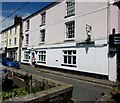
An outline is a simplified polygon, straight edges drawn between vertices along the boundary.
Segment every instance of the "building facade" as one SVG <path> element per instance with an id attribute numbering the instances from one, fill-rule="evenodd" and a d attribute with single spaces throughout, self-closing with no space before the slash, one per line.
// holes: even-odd
<path id="1" fill-rule="evenodd" d="M 8 37 L 8 33 L 6 28 L 5 31 L 4 29 L 1 33 L 1 47 L 3 51 L 3 56 L 6 56 L 7 54 L 7 49 L 8 39 L 7 41 Z"/>
<path id="2" fill-rule="evenodd" d="M 2 31 L 2 48 L 5 48 L 5 53 L 6 55 L 4 56 L 14 58 L 15 60 L 20 61 L 21 59 L 21 51 L 20 46 L 21 48 L 21 39 L 22 25 L 22 21 L 21 22 L 19 21 L 18 20 L 19 17 L 21 21 L 22 19 L 21 18 L 21 17 L 16 16 L 14 22 L 15 23 L 11 26 Z"/>
<path id="3" fill-rule="evenodd" d="M 119 20 L 120 16 L 120 1 L 118 0 L 114 1 L 116 2 L 112 1 L 111 0 L 110 5 L 109 9 L 110 7 L 109 12 L 110 10 L 109 17 L 110 15 L 109 22 L 110 20 L 109 25 L 109 29 L 111 36 L 113 36 L 115 39 L 116 37 L 118 38 L 111 41 L 114 41 L 114 45 L 110 46 L 109 44 L 109 54 L 112 54 L 110 55 L 109 64 L 109 71 L 110 79 L 114 80 L 116 79 L 120 81 L 120 18 Z M 116 41 L 117 39 L 117 43 Z M 111 42 L 110 40 L 109 42 Z M 115 46 L 116 45 L 118 46 Z"/>
<path id="4" fill-rule="evenodd" d="M 29 16 L 23 20 L 23 37 L 21 53 L 21 62 L 24 63 L 32 65 L 35 61 L 37 66 L 38 65 L 58 68 L 76 71 L 101 75 L 106 77 L 110 80 L 112 81 L 116 81 L 116 70 L 112 68 L 111 69 L 109 65 L 116 66 L 115 62 L 110 62 L 114 59 L 109 55 L 109 47 L 108 40 L 110 32 L 109 27 L 109 21 L 110 19 L 108 13 L 110 12 L 108 6 L 108 2 L 72 2 L 75 0 L 63 0 L 65 1 L 53 3 L 44 8 Z"/>

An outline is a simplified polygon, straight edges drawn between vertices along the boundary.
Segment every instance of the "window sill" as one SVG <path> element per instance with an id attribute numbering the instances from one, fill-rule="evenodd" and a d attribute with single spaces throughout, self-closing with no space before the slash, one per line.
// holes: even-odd
<path id="1" fill-rule="evenodd" d="M 75 14 L 70 14 L 72 15 L 68 15 L 63 18 L 65 18 L 72 17 L 70 16 L 75 16 Z"/>
<path id="2" fill-rule="evenodd" d="M 72 64 L 61 64 L 61 66 L 65 66 L 72 67 L 78 67 L 76 65 Z"/>
<path id="3" fill-rule="evenodd" d="M 28 62 L 30 61 L 28 60 L 22 60 Z"/>
<path id="4" fill-rule="evenodd" d="M 44 24 L 42 24 L 38 27 L 45 26 L 45 24 Z"/>
<path id="5" fill-rule="evenodd" d="M 45 44 L 45 42 L 40 42 L 39 45 Z"/>
<path id="6" fill-rule="evenodd" d="M 29 29 L 25 31 L 25 32 L 29 31 Z"/>
<path id="7" fill-rule="evenodd" d="M 37 63 L 42 63 L 46 64 L 46 62 L 44 61 L 37 61 Z"/>
<path id="8" fill-rule="evenodd" d="M 24 46 L 27 47 L 29 45 L 27 44 Z"/>
<path id="9" fill-rule="evenodd" d="M 68 38 L 64 40 L 64 42 L 73 41 L 75 41 L 75 38 Z"/>

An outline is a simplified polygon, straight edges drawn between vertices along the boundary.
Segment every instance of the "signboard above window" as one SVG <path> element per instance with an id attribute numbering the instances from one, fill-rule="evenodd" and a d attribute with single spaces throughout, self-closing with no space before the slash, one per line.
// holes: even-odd
<path id="1" fill-rule="evenodd" d="M 120 48 L 120 34 L 113 34 L 109 35 L 109 46 L 111 47 Z"/>

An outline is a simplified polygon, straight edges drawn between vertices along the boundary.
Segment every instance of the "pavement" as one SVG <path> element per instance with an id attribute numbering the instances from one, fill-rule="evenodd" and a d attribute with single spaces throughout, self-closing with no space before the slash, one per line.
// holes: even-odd
<path id="1" fill-rule="evenodd" d="M 115 82 L 103 79 L 100 79 L 87 76 L 80 75 L 76 74 L 72 74 L 68 72 L 64 73 L 65 72 L 51 70 L 47 68 L 40 68 L 42 67 L 38 68 L 40 67 L 36 68 L 33 66 L 23 65 L 22 63 L 21 68 L 25 66 L 26 68 L 26 66 L 31 69 L 35 69 L 42 72 L 47 73 L 48 73 L 52 74 L 66 77 L 75 79 L 84 81 L 88 82 L 95 83 L 105 86 L 107 86 L 111 87 L 116 84 Z"/>

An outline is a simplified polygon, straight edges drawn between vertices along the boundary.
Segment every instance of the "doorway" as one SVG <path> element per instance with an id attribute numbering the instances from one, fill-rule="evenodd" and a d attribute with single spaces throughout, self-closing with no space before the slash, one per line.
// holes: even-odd
<path id="1" fill-rule="evenodd" d="M 36 61 L 35 57 L 35 53 L 33 52 L 32 52 L 32 65 L 35 65 L 35 59 Z"/>

